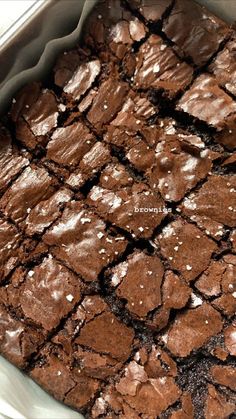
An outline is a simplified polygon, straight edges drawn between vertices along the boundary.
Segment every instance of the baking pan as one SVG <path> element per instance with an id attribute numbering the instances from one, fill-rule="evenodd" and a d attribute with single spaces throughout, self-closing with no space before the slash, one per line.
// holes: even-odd
<path id="1" fill-rule="evenodd" d="M 16 91 L 28 81 L 45 78 L 59 52 L 72 46 L 79 40 L 84 20 L 96 2 L 96 0 L 46 0 L 40 1 L 28 0 L 29 7 L 0 37 L 0 112 L 4 111 L 9 105 Z M 0 356 L 0 419 L 82 419 L 81 415 L 61 404 L 52 398 L 28 377 L 24 376 L 20 371 Z M 236 0 L 198 0 L 198 2 L 206 6 L 217 15 L 230 23 L 236 22 Z"/>

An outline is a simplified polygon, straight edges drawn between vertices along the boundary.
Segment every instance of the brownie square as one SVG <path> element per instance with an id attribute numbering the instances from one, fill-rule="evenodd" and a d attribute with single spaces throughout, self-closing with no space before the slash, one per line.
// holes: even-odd
<path id="1" fill-rule="evenodd" d="M 226 23 L 214 15 L 203 6 L 199 5 L 197 2 L 186 0 L 176 0 L 170 14 L 164 21 L 163 30 L 166 35 L 174 44 L 177 52 L 181 57 L 191 60 L 196 66 L 200 67 L 206 64 L 211 57 L 215 54 L 220 46 L 222 41 L 230 34 L 230 30 Z"/>
<path id="2" fill-rule="evenodd" d="M 43 239 L 45 243 L 51 247 L 51 253 L 60 260 L 64 261 L 67 266 L 83 277 L 84 281 L 95 281 L 103 268 L 109 263 L 117 259 L 118 255 L 125 250 L 127 243 L 125 239 L 121 234 L 114 237 L 108 233 L 105 223 L 91 211 L 86 209 L 81 202 L 72 201 L 65 209 L 60 219 L 44 234 Z"/>
<path id="3" fill-rule="evenodd" d="M 21 141 L 28 149 L 33 149 L 40 143 L 44 144 L 47 140 L 47 135 L 56 127 L 60 109 L 58 100 L 54 92 L 47 89 L 43 89 L 39 83 L 34 82 L 21 90 L 16 97 L 11 109 L 10 114 L 12 120 L 15 124 L 16 134 L 17 139 Z"/>
<path id="4" fill-rule="evenodd" d="M 177 104 L 177 109 L 183 111 L 215 128 L 219 132 L 216 136 L 217 141 L 231 149 L 235 147 L 235 121 L 236 105 L 235 101 L 218 86 L 217 81 L 214 77 L 206 73 L 199 76 L 194 82 L 190 89 L 184 94 Z"/>
<path id="5" fill-rule="evenodd" d="M 21 368 L 25 367 L 32 354 L 36 352 L 37 349 L 44 339 L 43 335 L 36 329 L 26 325 L 23 321 L 17 319 L 11 316 L 3 305 L 0 305 L 0 346 L 1 354 L 6 357 L 9 361 L 13 363 L 17 366 Z"/>
<path id="6" fill-rule="evenodd" d="M 0 207 L 6 216 L 11 218 L 15 223 L 21 223 L 33 207 L 38 204 L 42 200 L 48 198 L 53 192 L 55 182 L 44 168 L 28 166 L 4 194 L 0 201 Z"/>
<path id="7" fill-rule="evenodd" d="M 93 206 L 100 215 L 116 225 L 132 234 L 134 238 L 137 237 L 147 238 L 151 237 L 154 230 L 161 222 L 166 215 L 167 211 L 165 207 L 164 202 L 159 195 L 152 191 L 145 183 L 139 182 L 135 182 L 133 178 L 127 176 L 128 185 L 124 185 L 119 183 L 118 181 L 115 189 L 112 181 L 112 188 L 109 187 L 109 179 L 106 174 L 106 168 L 104 171 L 101 176 L 101 185 L 94 186 L 89 193 L 87 201 L 89 205 Z M 111 167 L 110 175 L 115 178 L 117 170 L 118 171 L 123 169 L 115 164 Z M 102 184 L 104 180 L 106 184 L 106 188 Z"/>
<path id="8" fill-rule="evenodd" d="M 186 63 L 181 61 L 180 60 L 175 53 L 172 48 L 167 45 L 159 35 L 151 35 L 146 42 L 142 44 L 136 56 L 136 64 L 133 79 L 135 88 L 144 90 L 153 89 L 156 91 L 163 91 L 166 96 L 172 98 L 185 89 L 191 82 L 193 75 L 193 68 Z"/>
<path id="9" fill-rule="evenodd" d="M 72 167 L 72 168 L 78 164 L 84 155 L 86 153 L 87 153 L 95 142 L 95 139 L 93 135 L 89 130 L 84 123 L 80 122 L 75 122 L 75 123 L 66 127 L 56 129 L 52 135 L 50 140 L 47 145 L 47 150 L 46 159 L 51 160 L 58 164 L 65 166 Z"/>

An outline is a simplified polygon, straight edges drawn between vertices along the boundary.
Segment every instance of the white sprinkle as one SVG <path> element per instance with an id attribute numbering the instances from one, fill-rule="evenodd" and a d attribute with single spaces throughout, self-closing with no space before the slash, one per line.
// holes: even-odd
<path id="1" fill-rule="evenodd" d="M 196 238 L 200 239 L 200 235 L 197 235 Z"/>
<path id="2" fill-rule="evenodd" d="M 105 235 L 101 232 L 99 232 L 97 235 L 98 238 L 100 239 Z"/>
<path id="3" fill-rule="evenodd" d="M 230 206 L 227 208 L 231 211 L 233 211 L 233 207 L 231 206 Z"/>
<path id="4" fill-rule="evenodd" d="M 31 269 L 28 273 L 28 276 L 31 277 L 34 275 L 34 271 L 32 270 Z"/>
<path id="5" fill-rule="evenodd" d="M 100 250 L 99 253 L 99 254 L 103 254 L 107 252 L 106 251 L 104 248 Z"/>
<path id="6" fill-rule="evenodd" d="M 144 287 L 144 285 L 140 284 L 140 288 L 143 289 Z"/>
<path id="7" fill-rule="evenodd" d="M 170 199 L 170 195 L 168 194 L 166 194 L 165 197 L 166 199 Z"/>
<path id="8" fill-rule="evenodd" d="M 236 297 L 236 292 L 233 292 L 232 295 L 235 299 Z"/>
<path id="9" fill-rule="evenodd" d="M 70 294 L 66 296 L 66 299 L 70 302 L 72 302 L 74 298 L 75 297 L 71 294 Z"/>
<path id="10" fill-rule="evenodd" d="M 91 222 L 91 219 L 89 218 L 81 218 L 81 220 L 80 220 L 82 224 L 89 223 Z"/>
<path id="11" fill-rule="evenodd" d="M 28 214 L 31 212 L 31 208 L 27 208 L 27 210 L 26 210 Z"/>
<path id="12" fill-rule="evenodd" d="M 209 323 L 207 319 L 205 322 L 207 325 Z"/>
<path id="13" fill-rule="evenodd" d="M 7 247 L 7 249 L 11 249 L 12 245 L 10 244 L 8 244 Z"/>
<path id="14" fill-rule="evenodd" d="M 139 227 L 138 229 L 141 233 L 142 231 L 143 233 L 144 229 L 143 227 Z"/>
<path id="15" fill-rule="evenodd" d="M 173 256 L 172 258 L 170 255 L 169 260 L 173 260 Z"/>
<path id="16" fill-rule="evenodd" d="M 163 184 L 165 185 L 163 186 L 168 187 L 168 183 L 167 182 Z"/>
<path id="17" fill-rule="evenodd" d="M 186 269 L 187 271 L 191 271 L 192 270 L 192 266 L 190 265 L 186 265 Z"/>
<path id="18" fill-rule="evenodd" d="M 176 251 L 178 251 L 179 247 L 180 246 L 175 246 L 174 249 Z"/>
<path id="19" fill-rule="evenodd" d="M 228 288 L 230 289 L 228 290 L 233 290 L 234 288 L 233 284 L 229 284 Z"/>
<path id="20" fill-rule="evenodd" d="M 141 301 L 140 299 L 139 304 L 142 305 L 143 303 L 142 299 Z"/>
<path id="21" fill-rule="evenodd" d="M 165 50 L 167 47 L 165 44 L 162 44 L 160 48 L 161 51 Z"/>
<path id="22" fill-rule="evenodd" d="M 152 271 L 148 271 L 148 274 L 149 276 L 152 275 L 153 272 Z"/>
<path id="23" fill-rule="evenodd" d="M 113 243 L 113 242 L 110 238 L 106 238 L 106 241 L 109 243 Z"/>
<path id="24" fill-rule="evenodd" d="M 184 243 L 181 241 L 179 241 L 178 244 L 181 245 Z"/>
<path id="25" fill-rule="evenodd" d="M 58 371 L 57 374 L 59 376 L 62 374 L 61 371 Z"/>
<path id="26" fill-rule="evenodd" d="M 134 303 L 132 301 L 131 305 L 134 306 Z"/>
<path id="27" fill-rule="evenodd" d="M 108 105 L 104 104 L 103 108 L 106 109 L 108 109 Z"/>

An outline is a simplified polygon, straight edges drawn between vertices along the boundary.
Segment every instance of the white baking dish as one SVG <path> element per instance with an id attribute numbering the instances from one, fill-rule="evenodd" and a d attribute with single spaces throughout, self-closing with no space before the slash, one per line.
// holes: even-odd
<path id="1" fill-rule="evenodd" d="M 27 81 L 43 77 L 50 67 L 56 55 L 62 50 L 73 46 L 80 36 L 83 22 L 89 12 L 97 0 L 48 0 L 41 2 L 40 6 L 26 13 L 5 34 L 0 40 L 0 111 L 6 109 L 15 92 Z M 57 402 L 29 378 L 25 376 L 16 368 L 0 356 L 0 419 L 80 419 L 81 415 Z M 198 0 L 198 2 L 206 6 L 216 14 L 231 23 L 236 21 L 236 0 Z M 35 31 L 35 23 L 40 27 L 43 18 L 44 24 L 35 37 L 31 40 L 32 24 Z M 16 54 L 12 57 L 12 64 L 6 72 L 9 62 L 3 61 L 9 54 Z M 78 23 L 77 27 L 71 32 L 76 18 Z M 68 36 L 61 37 L 65 32 Z M 34 0 L 27 0 L 34 4 Z"/>

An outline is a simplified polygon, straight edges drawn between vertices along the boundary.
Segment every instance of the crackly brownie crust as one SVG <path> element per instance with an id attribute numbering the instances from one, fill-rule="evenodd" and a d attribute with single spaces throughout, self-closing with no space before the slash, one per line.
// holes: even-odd
<path id="1" fill-rule="evenodd" d="M 190 0 L 99 0 L 86 21 L 82 43 L 58 56 L 50 79 L 45 83 L 34 82 L 24 87 L 13 100 L 10 112 L 1 119 L 0 134 L 0 353 L 28 374 L 53 396 L 89 418 L 154 419 L 234 419 L 236 409 L 236 281 L 236 188 L 235 165 L 236 158 L 235 31 L 203 7 Z"/>

